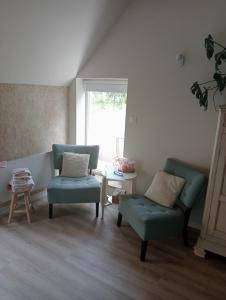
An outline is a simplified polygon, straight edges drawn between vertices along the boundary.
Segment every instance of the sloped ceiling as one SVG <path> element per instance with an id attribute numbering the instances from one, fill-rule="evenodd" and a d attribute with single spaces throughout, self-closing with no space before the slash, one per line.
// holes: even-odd
<path id="1" fill-rule="evenodd" d="M 21 0 L 0 0 L 0 83 L 32 84 L 55 85 L 68 85 L 75 76 L 80 68 L 95 50 L 101 41 L 127 7 L 132 0 Z"/>

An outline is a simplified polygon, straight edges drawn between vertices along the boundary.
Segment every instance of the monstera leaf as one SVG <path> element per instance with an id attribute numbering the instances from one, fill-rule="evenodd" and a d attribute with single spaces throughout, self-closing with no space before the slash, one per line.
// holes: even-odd
<path id="1" fill-rule="evenodd" d="M 226 53 L 224 49 L 223 51 L 221 51 L 215 54 L 215 70 L 218 71 L 219 71 L 219 67 L 222 63 L 222 62 L 226 60 Z"/>
<path id="2" fill-rule="evenodd" d="M 213 77 L 217 84 L 217 86 L 220 92 L 222 92 L 224 90 L 226 83 L 226 77 L 221 75 L 222 74 L 216 73 L 215 73 Z"/>
<path id="3" fill-rule="evenodd" d="M 203 106 L 205 111 L 206 110 L 208 109 L 208 89 L 204 88 L 204 91 L 202 95 L 202 98 L 199 102 L 200 107 L 201 107 Z"/>
<path id="4" fill-rule="evenodd" d="M 204 90 L 203 92 L 199 84 L 197 83 L 199 82 L 194 82 L 191 88 L 191 91 L 196 97 L 199 101 L 199 103 L 200 107 L 204 106 L 204 110 L 207 110 L 208 106 L 208 91 L 204 86 Z"/>
<path id="5" fill-rule="evenodd" d="M 205 43 L 206 53 L 209 60 L 213 55 L 214 51 L 214 42 L 212 36 L 209 34 L 207 38 L 205 38 Z"/>
<path id="6" fill-rule="evenodd" d="M 196 97 L 197 98 L 199 99 L 200 95 L 201 93 L 202 95 L 201 89 L 197 81 L 195 82 L 194 82 L 191 88 L 192 95 L 193 93 Z"/>

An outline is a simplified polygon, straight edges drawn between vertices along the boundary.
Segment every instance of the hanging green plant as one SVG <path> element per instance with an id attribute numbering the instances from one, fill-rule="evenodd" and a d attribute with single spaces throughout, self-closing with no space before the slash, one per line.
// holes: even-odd
<path id="1" fill-rule="evenodd" d="M 224 89 L 226 85 L 226 74 L 222 73 L 221 69 L 219 68 L 223 65 L 221 64 L 226 62 L 226 47 L 225 47 L 214 40 L 210 34 L 209 34 L 207 38 L 205 38 L 205 46 L 207 58 L 210 60 L 213 56 L 214 54 L 215 64 L 215 71 L 213 75 L 213 79 L 209 81 L 201 83 L 196 82 L 195 81 L 191 87 L 191 91 L 196 97 L 199 101 L 199 105 L 205 109 L 203 110 L 208 110 L 208 103 L 209 91 L 213 91 L 213 102 L 215 107 L 215 96 L 217 92 L 221 93 Z M 215 53 L 215 56 L 214 53 L 217 47 L 220 51 Z"/>

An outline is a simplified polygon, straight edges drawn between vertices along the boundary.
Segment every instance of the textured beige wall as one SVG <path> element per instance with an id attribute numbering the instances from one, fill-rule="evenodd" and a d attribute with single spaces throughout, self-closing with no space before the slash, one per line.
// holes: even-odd
<path id="1" fill-rule="evenodd" d="M 52 143 L 62 143 L 67 142 L 68 134 L 68 87 L 60 87 L 28 85 L 0 84 L 0 160 L 10 160 L 36 153 L 50 151 Z"/>

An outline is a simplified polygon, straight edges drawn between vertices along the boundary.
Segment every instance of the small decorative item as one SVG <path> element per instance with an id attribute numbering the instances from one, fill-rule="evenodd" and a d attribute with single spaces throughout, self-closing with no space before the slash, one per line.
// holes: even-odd
<path id="1" fill-rule="evenodd" d="M 134 160 L 131 160 L 127 158 L 122 158 L 116 157 L 114 160 L 114 164 L 116 168 L 117 168 L 119 172 L 120 171 L 124 173 L 131 173 L 135 172 L 135 166 L 136 164 Z"/>
<path id="2" fill-rule="evenodd" d="M 123 176 L 123 172 L 116 170 L 118 171 L 114 171 L 114 174 L 119 176 Z"/>
<path id="3" fill-rule="evenodd" d="M 183 66 L 185 63 L 185 55 L 183 54 L 177 54 L 176 57 L 176 61 L 179 67 L 183 67 Z"/>
<path id="4" fill-rule="evenodd" d="M 213 92 L 213 99 L 214 107 L 216 107 L 214 98 L 217 92 L 223 93 L 221 92 L 225 89 L 226 83 L 226 74 L 222 72 L 223 71 L 219 68 L 222 67 L 222 66 L 223 61 L 225 64 L 226 60 L 226 47 L 215 41 L 211 35 L 209 34 L 207 38 L 205 38 L 205 43 L 206 53 L 207 57 L 209 60 L 214 56 L 215 62 L 215 71 L 213 75 L 213 79 L 209 81 L 201 83 L 196 82 L 195 81 L 191 87 L 191 91 L 196 97 L 199 101 L 200 108 L 201 107 L 203 107 L 205 111 L 208 109 L 208 102 L 209 92 Z M 214 55 L 215 50 L 216 50 L 215 47 L 219 48 L 219 51 L 215 53 L 215 55 Z"/>
<path id="5" fill-rule="evenodd" d="M 7 168 L 7 161 L 0 161 L 0 168 Z"/>

